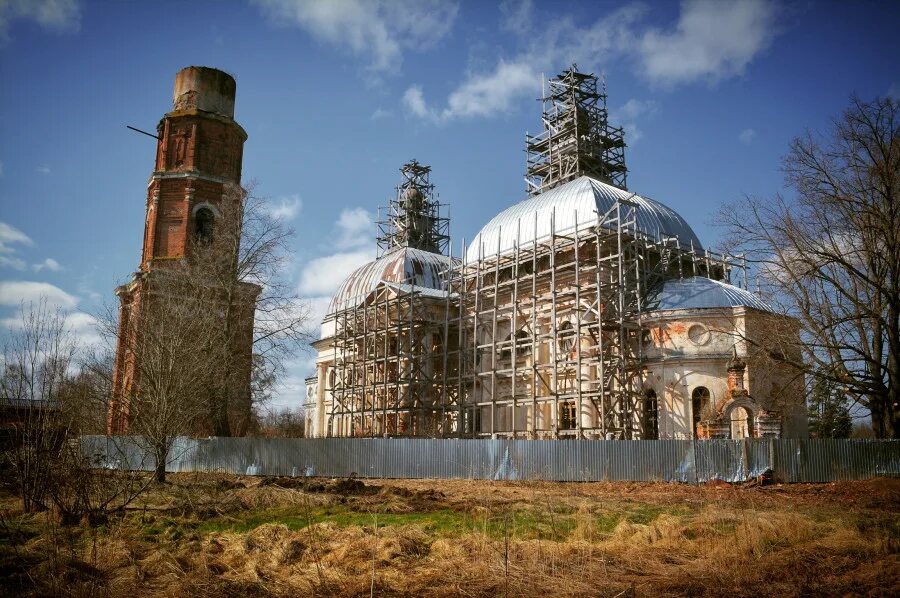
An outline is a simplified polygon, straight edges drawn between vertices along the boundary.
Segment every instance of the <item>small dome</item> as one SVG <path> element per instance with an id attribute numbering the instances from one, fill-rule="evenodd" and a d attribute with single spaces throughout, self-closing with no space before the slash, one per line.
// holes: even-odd
<path id="1" fill-rule="evenodd" d="M 443 290 L 440 273 L 449 267 L 452 259 L 447 256 L 408 247 L 400 247 L 392 250 L 375 260 L 359 268 L 347 277 L 337 290 L 329 305 L 327 315 L 358 305 L 373 290 L 382 282 L 407 284 L 428 289 Z"/>
<path id="2" fill-rule="evenodd" d="M 557 234 L 571 234 L 575 229 L 582 230 L 593 227 L 597 221 L 598 213 L 602 215 L 615 205 L 616 200 L 630 200 L 637 204 L 636 213 L 636 227 L 642 234 L 656 240 L 671 237 L 679 239 L 682 248 L 703 249 L 699 239 L 684 219 L 673 210 L 654 200 L 640 196 L 585 176 L 525 200 L 506 209 L 497 215 L 482 228 L 467 250 L 467 261 L 472 262 L 478 259 L 480 245 L 484 256 L 490 256 L 508 251 L 514 249 L 518 237 L 520 247 L 526 247 L 535 240 L 549 238 L 551 231 L 551 217 L 555 217 L 555 229 Z"/>
<path id="3" fill-rule="evenodd" d="M 654 305 L 646 311 L 658 311 L 720 308 L 749 307 L 762 311 L 773 312 L 772 308 L 756 295 L 751 292 L 721 281 L 714 280 L 704 277 L 693 277 L 685 279 L 678 279 L 665 282 Z"/>

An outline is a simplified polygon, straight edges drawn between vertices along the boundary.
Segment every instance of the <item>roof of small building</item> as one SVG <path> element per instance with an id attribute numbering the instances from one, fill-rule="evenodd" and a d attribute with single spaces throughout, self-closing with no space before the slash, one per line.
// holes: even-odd
<path id="1" fill-rule="evenodd" d="M 386 253 L 377 259 L 362 266 L 349 275 L 338 288 L 329 305 L 327 315 L 359 305 L 381 282 L 399 283 L 426 290 L 430 289 L 442 291 L 441 272 L 451 264 L 451 257 L 408 247 L 398 247 Z"/>
<path id="2" fill-rule="evenodd" d="M 596 225 L 598 214 L 603 215 L 614 206 L 617 200 L 632 200 L 636 205 L 636 225 L 639 232 L 655 240 L 673 237 L 677 238 L 683 248 L 703 249 L 700 240 L 684 219 L 672 209 L 654 200 L 635 194 L 586 176 L 582 177 L 525 200 L 502 211 L 486 224 L 468 247 L 466 259 L 470 262 L 477 261 L 480 247 L 482 256 L 489 256 L 509 251 L 515 248 L 517 240 L 520 247 L 525 248 L 532 242 L 550 237 L 551 231 L 551 218 L 555 219 L 555 232 L 560 235 L 586 229 Z"/>
<path id="3" fill-rule="evenodd" d="M 719 308 L 748 307 L 770 312 L 774 310 L 756 294 L 725 282 L 698 276 L 689 278 L 669 280 L 665 282 L 656 300 L 648 311 L 660 311 Z"/>

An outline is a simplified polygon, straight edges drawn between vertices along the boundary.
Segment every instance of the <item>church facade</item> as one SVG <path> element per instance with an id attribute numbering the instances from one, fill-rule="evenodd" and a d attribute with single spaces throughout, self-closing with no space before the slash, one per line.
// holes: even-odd
<path id="1" fill-rule="evenodd" d="M 414 161 L 404 165 L 396 196 L 379 226 L 379 258 L 350 274 L 333 297 L 316 343 L 316 375 L 307 380 L 307 435 L 318 437 L 412 437 L 658 439 L 806 436 L 803 382 L 778 356 L 796 346 L 797 327 L 747 289 L 742 259 L 706 250 L 685 219 L 662 203 L 626 190 L 623 131 L 608 122 L 605 92 L 594 77 L 572 68 L 550 81 L 543 113 L 544 132 L 528 139 L 527 197 L 490 219 L 468 245 L 452 256 L 427 168 Z"/>

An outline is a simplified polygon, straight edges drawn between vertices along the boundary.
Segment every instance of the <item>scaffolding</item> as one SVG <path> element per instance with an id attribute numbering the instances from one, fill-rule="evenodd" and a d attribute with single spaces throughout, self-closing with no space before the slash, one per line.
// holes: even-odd
<path id="1" fill-rule="evenodd" d="M 401 177 L 395 196 L 380 213 L 377 241 L 380 257 L 412 249 L 409 256 L 395 256 L 395 280 L 382 281 L 367 295 L 337 310 L 333 315 L 334 331 L 331 342 L 334 360 L 327 382 L 332 401 L 326 426 L 327 436 L 380 437 L 405 436 L 434 437 L 453 436 L 457 427 L 458 395 L 447 389 L 448 376 L 456 377 L 446 353 L 454 348 L 445 341 L 451 334 L 448 315 L 454 297 L 443 289 L 417 285 L 403 277 L 407 259 L 414 273 L 426 267 L 421 252 L 427 252 L 429 261 L 443 264 L 433 279 L 440 280 L 441 273 L 449 268 L 453 258 L 446 255 L 449 248 L 449 218 L 444 215 L 430 179 L 430 168 L 412 159 L 400 169 Z"/>
<path id="2" fill-rule="evenodd" d="M 445 266 L 439 283 L 427 288 L 402 281 L 382 281 L 365 299 L 334 314 L 333 361 L 328 387 L 333 399 L 326 430 L 329 436 L 375 436 L 639 439 L 648 437 L 643 351 L 651 336 L 643 315 L 653 310 L 664 281 L 700 275 L 729 282 L 733 271 L 746 268 L 742 258 L 709 252 L 661 231 L 642 230 L 637 221 L 644 199 L 623 193 L 605 212 L 595 211 L 588 221 L 552 210 L 547 234 L 534 211 L 532 223 L 519 219 L 510 245 L 486 246 L 480 236 L 470 247 L 463 242 L 458 260 L 449 248 L 449 218 L 443 217 L 429 178 L 430 168 L 413 160 L 401 169 L 403 179 L 379 224 L 378 246 L 385 254 L 408 246 L 441 257 Z M 535 195 L 585 174 L 625 189 L 623 131 L 608 125 L 605 92 L 597 93 L 597 78 L 576 72 L 575 66 L 552 81 L 544 102 L 544 134 L 527 138 L 529 193 Z"/>
<path id="3" fill-rule="evenodd" d="M 516 239 L 512 250 L 502 251 L 478 245 L 464 249 L 463 259 L 449 273 L 449 287 L 458 299 L 458 308 L 449 328 L 457 330 L 460 349 L 450 354 L 457 374 L 455 395 L 465 397 L 459 404 L 460 435 L 465 437 L 556 438 L 642 438 L 644 433 L 643 348 L 648 339 L 641 315 L 652 309 L 664 280 L 690 275 L 727 278 L 736 264 L 734 258 L 682 246 L 677 238 L 654 239 L 638 230 L 635 202 L 621 199 L 592 222 L 578 223 L 563 232 L 556 229 L 557 213 L 551 214 L 550 235 L 540 239 L 533 236 L 523 242 L 521 231 L 531 223 L 516 222 Z"/>
<path id="4" fill-rule="evenodd" d="M 529 195 L 536 195 L 582 176 L 586 175 L 626 190 L 626 178 L 624 129 L 609 125 L 605 81 L 599 91 L 597 76 L 578 72 L 576 64 L 549 82 L 549 88 L 541 95 L 543 131 L 536 135 L 526 134 L 526 190 Z"/>
<path id="5" fill-rule="evenodd" d="M 449 217 L 443 214 L 444 205 L 439 202 L 434 191 L 434 186 L 430 181 L 431 166 L 424 166 L 414 159 L 401 167 L 402 182 L 396 187 L 396 197 L 390 200 L 385 208 L 379 209 L 377 245 L 381 254 L 397 247 L 412 247 L 438 254 L 446 254 L 449 247 Z"/>
<path id="6" fill-rule="evenodd" d="M 449 375 L 456 375 L 445 367 L 444 343 L 447 333 L 446 300 L 426 297 L 404 285 L 383 285 L 363 304 L 335 313 L 335 332 L 333 343 L 335 359 L 330 384 L 333 401 L 327 426 L 328 436 L 375 437 L 408 436 L 434 437 L 452 436 L 455 429 L 456 395 L 443 392 Z"/>

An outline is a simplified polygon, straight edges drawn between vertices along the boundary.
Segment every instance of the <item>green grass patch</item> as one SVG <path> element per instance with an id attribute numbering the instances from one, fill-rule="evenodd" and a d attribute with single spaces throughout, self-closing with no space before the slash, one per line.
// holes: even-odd
<path id="1" fill-rule="evenodd" d="M 622 519 L 622 514 L 611 512 L 605 512 L 594 516 L 594 525 L 597 532 L 604 534 L 611 534 Z"/>
<path id="2" fill-rule="evenodd" d="M 217 517 L 205 520 L 196 525 L 196 531 L 202 533 L 215 533 L 220 532 L 245 533 L 263 524 L 282 524 L 292 530 L 302 529 L 311 524 L 328 522 L 341 527 L 372 527 L 376 525 L 381 527 L 417 525 L 430 535 L 440 537 L 458 537 L 472 533 L 483 533 L 494 539 L 508 537 L 520 539 L 543 539 L 563 541 L 571 534 L 577 524 L 576 515 L 540 509 L 525 509 L 499 513 L 476 513 L 446 509 L 426 512 L 406 513 L 374 513 L 354 511 L 341 505 L 331 505 L 304 512 L 293 509 L 269 509 Z M 604 514 L 596 518 L 595 526 L 606 533 L 614 528 L 620 517 L 613 514 Z M 145 530 L 146 535 L 160 534 L 171 527 L 170 522 L 157 522 Z"/>
<path id="3" fill-rule="evenodd" d="M 305 529 L 309 524 L 328 523 L 341 527 L 379 527 L 415 525 L 433 537 L 459 537 L 474 533 L 482 533 L 495 540 L 507 537 L 523 540 L 538 539 L 553 541 L 566 541 L 587 517 L 593 533 L 609 535 L 623 519 L 633 523 L 648 524 L 664 513 L 683 515 L 689 510 L 634 503 L 617 509 L 598 512 L 576 512 L 571 509 L 537 507 L 514 509 L 502 512 L 463 511 L 448 509 L 408 513 L 374 513 L 354 510 L 348 506 L 337 504 L 313 507 L 308 510 L 295 507 L 285 507 L 244 511 L 200 520 L 186 521 L 165 517 L 157 519 L 144 528 L 144 537 L 153 540 L 172 540 L 193 533 L 205 534 L 226 532 L 245 533 L 265 524 L 281 524 L 292 530 Z"/>
<path id="4" fill-rule="evenodd" d="M 282 524 L 292 530 L 302 529 L 311 524 L 329 522 L 341 527 L 374 527 L 377 522 L 378 527 L 409 525 L 420 525 L 425 531 L 438 535 L 456 535 L 469 531 L 465 519 L 465 514 L 450 510 L 442 510 L 420 513 L 374 513 L 353 511 L 338 505 L 315 508 L 306 513 L 293 509 L 271 509 L 248 512 L 244 514 L 225 516 L 209 519 L 201 523 L 196 530 L 200 532 L 227 532 L 244 533 L 264 524 Z"/>
<path id="5" fill-rule="evenodd" d="M 666 507 L 641 503 L 635 503 L 627 506 L 623 511 L 625 519 L 630 523 L 648 525 L 663 514 L 667 514 L 680 517 L 691 514 L 691 510 L 680 507 Z"/>

